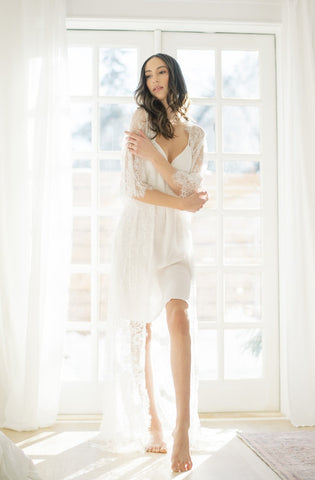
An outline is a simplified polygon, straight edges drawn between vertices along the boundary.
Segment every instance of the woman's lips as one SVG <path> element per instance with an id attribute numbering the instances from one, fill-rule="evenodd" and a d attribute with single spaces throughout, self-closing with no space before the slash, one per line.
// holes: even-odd
<path id="1" fill-rule="evenodd" d="M 152 90 L 155 92 L 160 92 L 158 91 L 162 90 L 163 87 L 158 86 L 160 87 L 156 87 Z"/>

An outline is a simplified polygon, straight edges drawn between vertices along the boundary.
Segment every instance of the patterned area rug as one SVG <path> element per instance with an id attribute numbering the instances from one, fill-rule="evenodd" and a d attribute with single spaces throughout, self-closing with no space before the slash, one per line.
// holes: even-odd
<path id="1" fill-rule="evenodd" d="M 239 438 L 248 446 L 283 480 L 315 480 L 315 431 L 290 431 L 286 432 L 260 433 L 238 433 Z"/>

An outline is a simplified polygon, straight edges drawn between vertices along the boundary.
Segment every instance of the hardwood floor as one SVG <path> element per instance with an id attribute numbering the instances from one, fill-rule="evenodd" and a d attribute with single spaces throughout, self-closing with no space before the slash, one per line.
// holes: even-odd
<path id="1" fill-rule="evenodd" d="M 279 480 L 278 476 L 236 436 L 237 431 L 286 431 L 295 429 L 289 421 L 277 414 L 234 415 L 226 415 L 220 414 L 202 418 L 202 426 L 207 429 L 207 452 L 191 452 L 194 466 L 192 471 L 174 475 L 170 471 L 170 455 L 145 454 L 131 455 L 115 455 L 106 453 L 92 446 L 90 442 L 98 431 L 99 425 L 99 417 L 61 417 L 54 426 L 32 432 L 16 432 L 4 429 L 2 431 L 32 458 L 43 480 L 168 480 L 176 477 L 176 480 L 188 479 L 193 480 Z M 306 428 L 311 430 L 315 428 Z"/>

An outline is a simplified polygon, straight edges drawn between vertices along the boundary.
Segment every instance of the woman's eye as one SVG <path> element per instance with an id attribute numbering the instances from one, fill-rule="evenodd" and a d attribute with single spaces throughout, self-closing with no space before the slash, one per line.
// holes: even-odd
<path id="1" fill-rule="evenodd" d="M 151 78 L 151 75 L 148 75 L 144 77 L 147 79 Z"/>
<path id="2" fill-rule="evenodd" d="M 167 72 L 165 71 L 160 71 L 159 73 L 163 74 Z"/>

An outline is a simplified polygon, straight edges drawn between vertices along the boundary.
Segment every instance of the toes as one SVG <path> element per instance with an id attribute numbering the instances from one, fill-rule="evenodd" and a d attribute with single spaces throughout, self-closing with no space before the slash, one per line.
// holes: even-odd
<path id="1" fill-rule="evenodd" d="M 166 454 L 167 452 L 167 447 L 165 443 L 161 444 L 163 445 L 160 445 L 159 450 L 160 453 Z"/>
<path id="2" fill-rule="evenodd" d="M 166 454 L 167 452 L 167 448 L 165 446 L 155 445 L 150 445 L 145 448 L 145 451 L 149 453 L 161 453 Z"/>
<path id="3" fill-rule="evenodd" d="M 186 463 L 185 464 L 185 471 L 188 471 L 192 469 L 192 463 L 191 461 Z"/>
<path id="4" fill-rule="evenodd" d="M 179 472 L 183 472 L 188 471 L 192 469 L 192 461 L 184 462 L 178 462 L 180 461 L 172 463 L 171 468 L 172 472 L 176 473 Z"/>
<path id="5" fill-rule="evenodd" d="M 155 453 L 155 448 L 157 448 L 153 445 L 150 445 L 146 447 L 146 452 L 151 453 Z"/>
<path id="6" fill-rule="evenodd" d="M 179 461 L 178 462 L 174 462 L 171 467 L 172 471 L 173 472 L 178 473 L 176 472 L 180 472 L 182 471 L 181 469 L 181 465 Z"/>
<path id="7" fill-rule="evenodd" d="M 181 463 L 180 467 L 180 471 L 183 472 L 188 470 L 187 468 L 187 464 L 185 463 Z"/>

